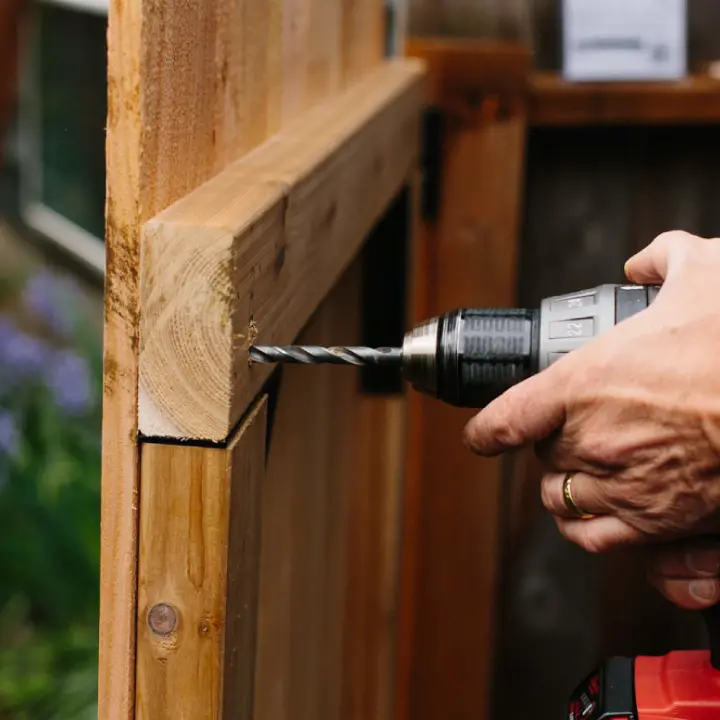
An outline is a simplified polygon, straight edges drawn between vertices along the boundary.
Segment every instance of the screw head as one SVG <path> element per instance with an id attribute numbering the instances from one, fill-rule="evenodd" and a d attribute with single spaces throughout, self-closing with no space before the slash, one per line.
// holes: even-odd
<path id="1" fill-rule="evenodd" d="M 177 614 L 174 608 L 168 604 L 164 603 L 159 603 L 152 607 L 148 614 L 148 624 L 152 632 L 157 635 L 166 636 L 171 634 L 177 628 Z"/>

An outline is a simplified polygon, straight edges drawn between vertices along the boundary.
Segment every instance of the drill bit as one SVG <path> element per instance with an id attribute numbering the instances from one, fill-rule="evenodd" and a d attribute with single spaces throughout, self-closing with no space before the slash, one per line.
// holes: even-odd
<path id="1" fill-rule="evenodd" d="M 264 364 L 273 363 L 332 364 L 373 365 L 400 365 L 402 361 L 402 348 L 386 348 L 352 347 L 345 346 L 333 347 L 299 345 L 297 346 L 254 346 L 250 348 L 250 358 L 252 362 Z"/>

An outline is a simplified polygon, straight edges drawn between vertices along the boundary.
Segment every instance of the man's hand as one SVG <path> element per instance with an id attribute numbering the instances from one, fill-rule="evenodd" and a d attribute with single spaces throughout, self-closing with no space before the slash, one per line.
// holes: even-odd
<path id="1" fill-rule="evenodd" d="M 696 535 L 720 533 L 720 240 L 706 240 L 680 232 L 665 233 L 627 263 L 626 274 L 633 283 L 664 284 L 652 306 L 623 322 L 525 382 L 515 386 L 477 415 L 466 427 L 466 443 L 476 453 L 489 456 L 533 443 L 547 467 L 542 483 L 542 500 L 565 536 L 590 552 L 603 552 L 628 543 L 664 541 Z M 569 471 L 573 473 L 572 495 L 579 508 L 598 517 L 581 520 L 567 508 L 563 496 L 563 481 Z"/>
<path id="2" fill-rule="evenodd" d="M 667 599 L 680 607 L 690 610 L 704 609 L 720 601 L 720 542 L 708 539 L 674 543 L 667 546 L 660 546 L 652 549 L 649 565 L 649 580 Z"/>

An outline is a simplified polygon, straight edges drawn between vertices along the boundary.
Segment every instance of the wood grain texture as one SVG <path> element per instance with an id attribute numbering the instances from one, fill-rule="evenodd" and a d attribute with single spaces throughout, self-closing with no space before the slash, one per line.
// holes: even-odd
<path id="1" fill-rule="evenodd" d="M 262 400 L 252 411 L 226 449 L 147 444 L 142 449 L 143 500 L 140 516 L 138 635 L 137 717 L 155 720 L 162 718 L 253 718 L 254 671 L 261 527 L 260 520 L 262 486 L 265 472 L 266 401 Z M 172 608 L 176 621 L 157 626 L 154 621 L 157 606 Z"/>
<path id="2" fill-rule="evenodd" d="M 342 11 L 341 29 L 342 71 L 344 82 L 349 83 L 353 81 L 365 71 L 376 63 L 376 57 L 384 55 L 386 34 L 384 0 L 340 0 Z"/>
<path id="3" fill-rule="evenodd" d="M 326 58 L 337 57 L 331 67 L 340 66 L 336 37 L 341 33 L 339 17 L 337 30 L 312 34 L 312 56 L 321 59 L 313 63 L 307 45 L 295 56 L 288 72 L 286 24 L 295 6 L 308 5 L 311 0 L 208 0 L 197 4 L 183 0 L 110 0 L 108 40 L 107 201 L 107 251 L 103 438 L 101 590 L 99 673 L 99 717 L 132 719 L 134 702 L 137 535 L 139 496 L 139 458 L 137 453 L 140 229 L 143 223 L 197 187 L 276 132 L 283 125 L 334 88 L 334 82 L 319 83 L 288 110 L 287 94 L 300 77 L 321 75 L 335 78 L 339 71 L 325 67 Z M 377 38 L 357 35 L 353 41 L 377 47 Z M 368 64 L 381 62 L 380 52 Z"/>
<path id="4" fill-rule="evenodd" d="M 489 717 L 492 686 L 500 552 L 503 466 L 499 460 L 482 460 L 469 454 L 460 441 L 464 426 L 473 413 L 417 397 L 411 418 L 409 453 L 420 453 L 420 459 L 408 459 L 407 497 L 416 496 L 406 509 L 416 515 L 404 518 L 404 542 L 414 548 L 414 557 L 404 558 L 414 568 L 411 606 L 412 646 L 403 652 L 411 666 L 401 671 L 409 681 L 405 718 L 457 717 L 479 719 Z M 430 269 L 426 279 L 416 264 L 419 287 L 426 287 L 427 298 L 416 297 L 416 308 L 427 317 L 458 307 L 515 307 L 526 127 L 525 117 L 517 97 L 523 85 L 512 82 L 483 91 L 481 82 L 474 83 L 469 72 L 473 55 L 471 48 L 466 62 L 458 62 L 459 44 L 453 44 L 452 63 L 443 64 L 434 42 L 428 75 L 436 74 L 435 85 L 446 128 L 442 140 L 442 186 L 438 219 L 427 223 L 421 237 L 427 246 L 419 251 Z M 516 78 L 517 56 L 508 51 L 505 78 Z M 414 52 L 423 52 L 420 43 L 413 43 Z M 450 73 L 455 66 L 463 71 L 458 76 Z"/>
<path id="5" fill-rule="evenodd" d="M 340 88 L 342 84 L 340 35 L 341 29 L 341 8 L 338 2 L 323 2 L 319 0 L 285 0 L 283 17 L 283 66 L 284 76 L 283 123 L 292 122 L 305 110 L 324 97 Z"/>
<path id="6" fill-rule="evenodd" d="M 149 222 L 144 229 L 141 289 L 143 311 L 140 354 L 140 431 L 146 436 L 223 440 L 271 369 L 258 365 L 248 368 L 247 348 L 250 341 L 283 345 L 292 341 L 355 254 L 404 181 L 419 154 L 419 124 L 422 101 L 422 65 L 412 60 L 391 61 L 370 72 L 342 93 L 322 103 L 290 127 Z"/>
<path id="7" fill-rule="evenodd" d="M 345 619 L 344 657 L 345 687 L 341 718 L 345 720 L 395 720 L 397 638 L 399 610 L 400 535 L 402 484 L 405 475 L 404 454 L 407 412 L 406 400 L 402 397 L 363 398 L 357 403 L 361 429 L 355 439 L 360 450 L 357 467 L 359 481 L 350 486 L 349 556 L 348 562 L 351 572 Z"/>
<path id="8" fill-rule="evenodd" d="M 107 258 L 105 293 L 101 515 L 101 565 L 98 704 L 98 717 L 116 720 L 132 720 L 134 716 L 135 634 L 137 576 L 137 516 L 139 480 L 137 443 L 137 347 L 139 327 L 138 302 L 138 248 L 141 182 L 141 141 L 142 133 L 139 59 L 141 54 L 141 7 L 136 3 L 115 2 L 110 3 L 108 35 L 108 88 L 106 248 Z"/>
<path id="9" fill-rule="evenodd" d="M 400 449 L 405 416 L 403 399 L 365 398 L 359 394 L 357 371 L 348 368 L 287 366 L 283 369 L 273 426 L 263 503 L 263 529 L 255 720 L 382 720 L 392 718 L 392 670 L 390 663 L 395 635 L 398 525 L 397 500 L 401 478 Z M 360 341 L 360 266 L 354 262 L 299 337 L 301 341 L 320 344 Z"/>

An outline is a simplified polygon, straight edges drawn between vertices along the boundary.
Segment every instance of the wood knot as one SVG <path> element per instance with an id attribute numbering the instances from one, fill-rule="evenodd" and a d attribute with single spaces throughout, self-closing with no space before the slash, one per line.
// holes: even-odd
<path id="1" fill-rule="evenodd" d="M 152 607 L 148 613 L 148 625 L 153 633 L 160 636 L 166 636 L 172 634 L 175 630 L 177 626 L 177 614 L 174 608 L 168 604 L 164 603 L 159 603 Z"/>

